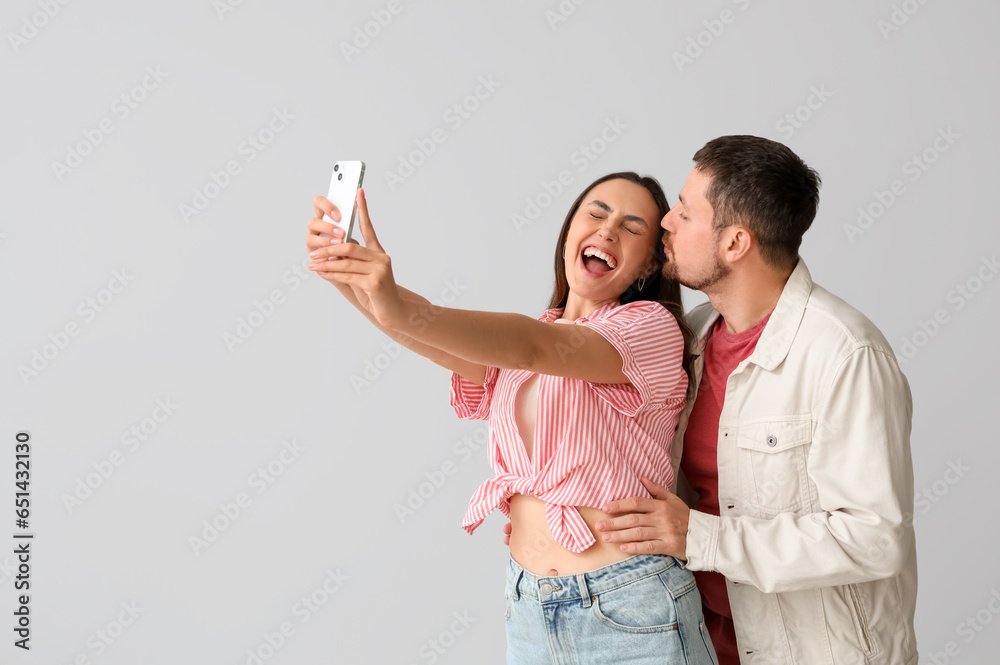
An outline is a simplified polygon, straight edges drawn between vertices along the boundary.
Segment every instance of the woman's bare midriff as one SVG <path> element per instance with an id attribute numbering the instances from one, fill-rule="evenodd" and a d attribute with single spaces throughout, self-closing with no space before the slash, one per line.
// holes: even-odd
<path id="1" fill-rule="evenodd" d="M 510 499 L 511 526 L 510 547 L 511 555 L 516 562 L 532 573 L 542 576 L 571 575 L 590 571 L 633 556 L 619 549 L 619 544 L 604 542 L 594 526 L 599 520 L 613 517 L 599 509 L 588 507 L 578 507 L 579 512 L 595 536 L 596 542 L 582 553 L 574 553 L 556 542 L 551 533 L 546 518 L 544 502 L 536 497 L 515 493 Z"/>

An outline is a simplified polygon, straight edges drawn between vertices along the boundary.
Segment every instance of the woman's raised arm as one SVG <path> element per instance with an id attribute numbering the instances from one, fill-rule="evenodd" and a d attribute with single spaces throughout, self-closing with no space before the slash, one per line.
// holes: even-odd
<path id="1" fill-rule="evenodd" d="M 397 286 L 392 273 L 391 261 L 378 242 L 368 214 L 363 190 L 358 197 L 359 220 L 366 246 L 342 242 L 342 233 L 314 253 L 317 260 L 330 258 L 311 269 L 321 268 L 324 278 L 336 284 L 349 287 L 355 297 L 354 304 L 369 315 L 370 320 L 384 330 L 391 330 L 474 365 L 530 370 L 534 372 L 604 383 L 629 383 L 622 370 L 623 360 L 617 349 L 599 333 L 586 327 L 542 322 L 520 314 L 463 310 L 436 306 Z M 321 208 L 317 204 L 317 217 Z"/>

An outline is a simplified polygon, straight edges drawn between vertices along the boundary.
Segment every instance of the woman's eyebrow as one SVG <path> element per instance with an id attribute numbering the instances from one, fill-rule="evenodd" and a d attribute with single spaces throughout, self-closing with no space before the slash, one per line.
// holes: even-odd
<path id="1" fill-rule="evenodd" d="M 594 205 L 609 213 L 613 212 L 613 209 L 604 202 L 595 198 L 587 204 L 590 205 Z M 648 226 L 645 220 L 641 217 L 634 215 L 624 215 L 624 221 L 629 221 L 641 223 L 644 226 Z"/>

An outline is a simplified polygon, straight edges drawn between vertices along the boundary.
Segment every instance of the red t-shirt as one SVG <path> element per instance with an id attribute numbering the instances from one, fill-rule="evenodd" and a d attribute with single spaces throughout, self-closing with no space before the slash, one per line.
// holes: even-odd
<path id="1" fill-rule="evenodd" d="M 694 510 L 719 516 L 718 463 L 717 453 L 719 424 L 728 378 L 738 364 L 751 355 L 771 313 L 747 330 L 736 334 L 728 332 L 722 316 L 717 319 L 709 335 L 704 352 L 704 367 L 697 395 L 686 430 L 681 467 L 688 482 L 699 495 Z M 739 661 L 725 578 L 721 573 L 708 571 L 693 571 L 701 592 L 706 619 L 721 665 L 739 665 Z"/>

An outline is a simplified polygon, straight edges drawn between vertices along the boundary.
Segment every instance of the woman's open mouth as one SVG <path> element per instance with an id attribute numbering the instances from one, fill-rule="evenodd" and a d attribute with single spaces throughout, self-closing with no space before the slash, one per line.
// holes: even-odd
<path id="1" fill-rule="evenodd" d="M 588 246 L 583 249 L 581 259 L 584 268 L 587 272 L 596 276 L 604 275 L 609 273 L 617 267 L 618 263 L 617 259 L 612 255 L 594 246 Z"/>

